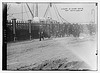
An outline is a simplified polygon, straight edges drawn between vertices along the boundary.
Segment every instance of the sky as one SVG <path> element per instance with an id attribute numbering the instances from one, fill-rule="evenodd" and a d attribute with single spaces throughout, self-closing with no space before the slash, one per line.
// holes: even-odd
<path id="1" fill-rule="evenodd" d="M 97 7 L 95 3 L 52 3 L 52 7 L 48 8 L 51 10 L 48 10 L 48 12 L 47 17 L 51 17 L 53 20 L 57 20 L 57 21 L 61 22 L 60 16 L 58 15 L 57 11 L 58 9 L 58 11 L 61 16 L 62 17 L 67 21 L 71 23 L 90 23 L 92 21 L 96 23 L 97 25 Z M 22 20 L 22 18 L 25 22 L 26 21 L 33 18 L 32 17 L 32 16 L 27 6 L 26 3 L 12 3 L 7 3 L 7 7 L 8 7 L 7 13 L 10 15 L 7 16 L 7 20 L 11 20 L 12 18 L 16 18 L 18 20 Z M 38 16 L 39 18 L 43 18 L 44 15 L 49 4 L 50 3 L 38 3 Z M 32 12 L 35 14 L 36 3 L 27 3 L 27 4 L 28 4 Z M 55 7 L 56 5 L 56 9 Z M 23 15 L 22 13 L 23 11 Z"/>

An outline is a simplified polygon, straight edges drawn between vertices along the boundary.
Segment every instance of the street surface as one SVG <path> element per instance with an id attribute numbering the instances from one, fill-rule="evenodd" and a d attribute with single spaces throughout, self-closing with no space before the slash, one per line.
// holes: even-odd
<path id="1" fill-rule="evenodd" d="M 83 37 L 83 35 L 78 38 L 72 37 L 68 37 L 52 38 L 48 39 L 46 38 L 45 40 L 41 41 L 38 40 L 40 39 L 37 39 L 29 41 L 20 42 L 14 43 L 8 43 L 7 46 L 7 68 L 9 69 L 13 69 L 11 70 L 15 69 L 16 71 L 16 69 L 21 67 L 33 65 L 33 64 L 38 63 L 38 64 L 42 62 L 43 61 L 51 59 L 53 60 L 54 59 L 58 59 L 67 58 L 67 59 L 69 62 L 74 61 L 81 61 L 86 62 L 84 63 L 88 65 L 84 67 L 84 68 L 92 70 L 97 70 L 97 57 L 96 53 L 97 47 L 97 43 L 96 43 L 97 41 L 96 36 L 90 36 L 84 35 Z"/>

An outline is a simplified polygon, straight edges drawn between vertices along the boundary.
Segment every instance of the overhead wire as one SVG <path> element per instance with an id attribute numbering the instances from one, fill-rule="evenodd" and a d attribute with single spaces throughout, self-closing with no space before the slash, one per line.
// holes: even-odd
<path id="1" fill-rule="evenodd" d="M 51 18 L 52 18 L 52 14 L 50 8 L 49 9 L 49 10 Z"/>
<path id="2" fill-rule="evenodd" d="M 33 5 L 33 9 L 32 7 L 33 13 L 33 15 L 35 15 L 34 4 Z"/>
<path id="3" fill-rule="evenodd" d="M 58 11 L 57 6 L 56 8 L 56 4 L 55 7 L 57 10 L 58 14 L 62 19 L 68 23 L 70 23 L 62 17 Z"/>
<path id="4" fill-rule="evenodd" d="M 55 5 L 54 6 L 55 8 L 59 17 L 60 17 L 61 22 L 63 23 L 63 21 L 59 15 L 60 15 Z"/>
<path id="5" fill-rule="evenodd" d="M 29 20 L 29 18 L 25 5 L 24 6 L 25 10 L 28 18 Z"/>
<path id="6" fill-rule="evenodd" d="M 59 22 L 60 22 L 60 20 L 57 14 L 55 7 L 53 5 L 55 13 Z"/>
<path id="7" fill-rule="evenodd" d="M 21 14 L 22 15 L 22 19 L 20 18 L 16 18 L 19 19 L 23 20 L 23 14 L 26 13 L 28 18 L 29 18 L 28 12 L 29 12 L 31 11 L 27 11 L 25 5 L 20 7 L 23 7 L 25 8 L 25 12 L 23 12 L 23 8 L 22 9 L 22 11 L 17 13 L 10 13 L 8 17 L 7 15 L 8 18 L 13 17 L 13 15 L 17 14 Z M 10 4 L 10 6 L 11 6 L 11 5 Z"/>
<path id="8" fill-rule="evenodd" d="M 34 17 L 34 16 L 28 4 L 26 3 L 27 6 L 32 16 L 33 19 Z"/>
<path id="9" fill-rule="evenodd" d="M 49 6 L 48 4 L 48 6 L 43 17 L 45 17 L 47 13 Z"/>
<path id="10" fill-rule="evenodd" d="M 49 12 L 50 8 L 50 7 L 49 7 L 45 16 L 46 19 Z"/>
<path id="11" fill-rule="evenodd" d="M 60 14 L 57 8 L 56 5 L 53 6 L 56 14 L 58 21 L 60 21 L 60 19 L 63 19 L 61 20 L 63 22 L 62 20 L 66 21 L 68 23 L 69 23 L 67 20 L 64 19 Z M 19 13 L 12 13 L 13 16 L 14 14 L 21 14 L 22 13 L 22 19 L 23 19 L 23 13 L 26 13 L 27 14 L 27 16 L 29 18 L 28 12 L 30 12 L 30 9 L 27 3 L 26 4 L 29 9 L 29 11 L 26 11 L 26 7 L 24 6 L 25 9 L 25 12 L 23 12 L 23 6 L 22 6 L 22 12 Z M 50 6 L 48 5 L 48 6 L 45 12 L 44 17 L 46 17 L 49 11 L 50 11 L 50 14 L 52 18 L 51 10 L 50 10 Z M 8 10 L 10 8 L 11 5 L 9 5 Z M 34 15 L 31 12 L 32 16 Z M 59 14 L 57 15 L 57 14 Z M 58 17 L 58 16 L 60 16 Z M 60 19 L 59 18 L 60 17 Z"/>
<path id="12" fill-rule="evenodd" d="M 55 6 L 56 10 L 63 24 L 63 21 L 57 8 L 55 4 Z"/>

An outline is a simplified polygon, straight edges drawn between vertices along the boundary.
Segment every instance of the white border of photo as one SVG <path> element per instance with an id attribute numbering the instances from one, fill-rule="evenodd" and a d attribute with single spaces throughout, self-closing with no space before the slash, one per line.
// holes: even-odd
<path id="1" fill-rule="evenodd" d="M 85 73 L 83 72 L 89 73 L 93 72 L 100 73 L 100 53 L 99 55 L 100 51 L 99 47 L 100 49 L 99 43 L 100 45 L 100 37 L 99 39 L 100 35 L 99 32 L 100 34 L 100 24 L 99 26 L 100 22 L 99 20 L 100 18 L 100 0 L 0 0 L 0 72 L 3 73 L 18 73 L 16 72 L 23 73 L 30 73 L 28 72 L 32 73 L 36 72 L 40 73 L 39 72 L 45 73 L 49 72 L 47 73 L 55 73 L 53 72 L 62 73 L 67 73 L 65 72 L 70 73 L 74 73 L 72 72 L 77 73 Z M 2 2 L 97 2 L 98 4 L 98 71 L 10 71 L 2 70 L 2 44 L 3 46 L 2 41 L 2 37 L 3 39 L 2 33 L 3 35 L 2 30 L 3 32 L 2 23 Z M 92 45 L 91 44 L 91 46 L 92 46 Z"/>

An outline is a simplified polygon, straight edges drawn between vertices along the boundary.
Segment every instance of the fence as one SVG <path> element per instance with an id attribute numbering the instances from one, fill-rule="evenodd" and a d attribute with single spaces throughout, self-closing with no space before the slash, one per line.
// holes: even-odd
<path id="1" fill-rule="evenodd" d="M 7 42 L 16 41 L 27 40 L 31 39 L 29 40 L 39 38 L 39 32 L 43 31 L 46 38 L 47 37 L 54 36 L 58 36 L 58 34 L 63 27 L 60 27 L 62 26 L 58 23 L 42 23 L 44 22 L 38 23 L 34 23 L 30 20 L 26 21 L 27 22 L 23 21 L 16 21 L 16 19 L 12 19 L 11 21 L 7 21 Z"/>
<path id="2" fill-rule="evenodd" d="M 86 33 L 87 29 L 88 31 L 88 33 L 92 34 L 93 31 L 94 33 L 96 29 L 94 25 L 88 24 L 90 25 L 86 25 L 72 24 L 68 23 L 68 24 L 65 23 L 61 24 L 57 22 L 58 23 L 51 23 L 53 22 L 49 23 L 46 23 L 42 22 L 38 23 L 34 23 L 30 20 L 26 21 L 16 21 L 16 19 L 12 19 L 12 21 L 7 21 L 7 42 L 15 41 L 30 40 L 39 38 L 39 33 L 43 31 L 44 33 L 44 37 L 48 37 L 50 38 L 51 36 L 55 37 L 59 37 L 63 36 L 62 37 L 66 35 L 69 36 L 72 34 L 74 37 L 79 37 L 80 33 Z"/>

